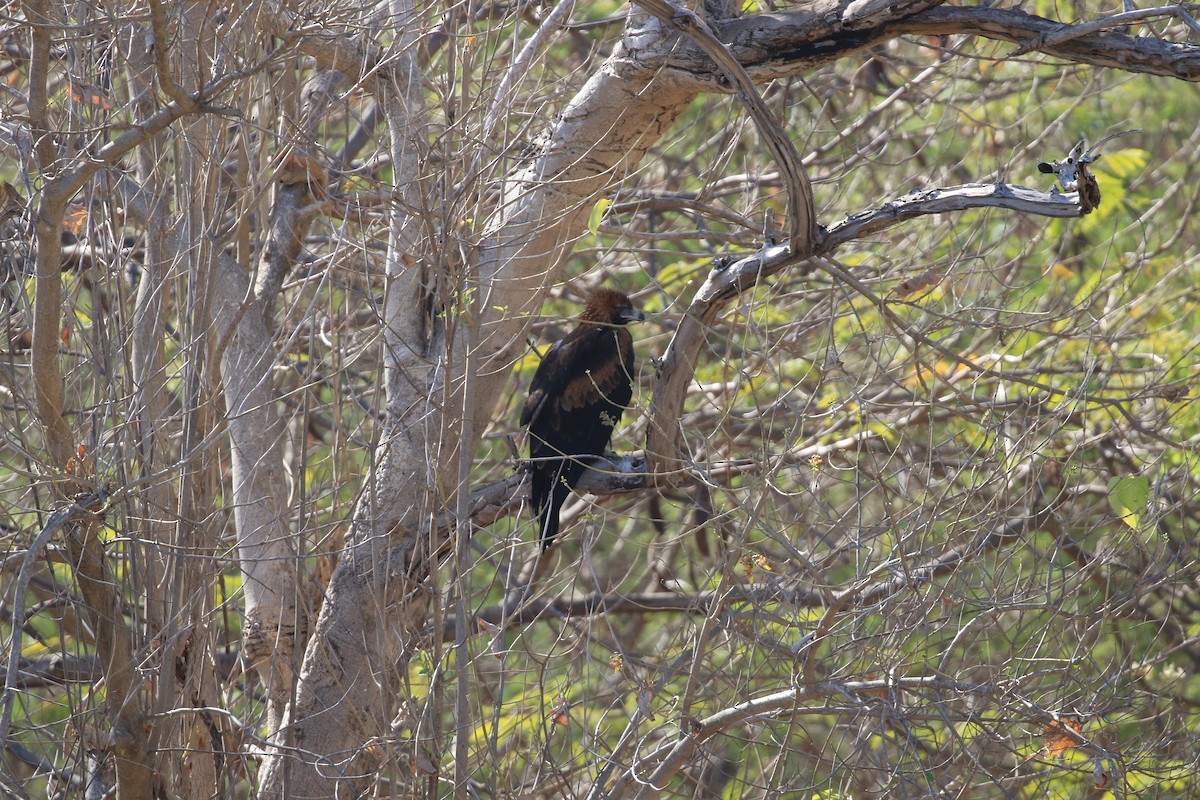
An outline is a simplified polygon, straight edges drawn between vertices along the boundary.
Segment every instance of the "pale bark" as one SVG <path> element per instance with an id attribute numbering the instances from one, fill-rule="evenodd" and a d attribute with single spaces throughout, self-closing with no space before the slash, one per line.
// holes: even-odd
<path id="1" fill-rule="evenodd" d="M 35 260 L 36 276 L 32 359 L 36 415 L 43 431 L 47 465 L 64 469 L 74 450 L 74 435 L 64 415 L 65 395 L 58 351 L 62 319 L 61 232 L 67 204 L 92 176 L 194 109 L 190 101 L 158 110 L 139 125 L 101 147 L 93 158 L 70 158 L 57 150 L 49 119 L 46 92 L 51 38 L 56 20 L 50 3 L 31 3 L 26 6 L 27 17 L 35 23 L 31 61 L 30 124 L 35 141 L 34 162 L 23 165 L 29 174 L 38 174 L 44 181 L 35 224 L 37 245 Z M 133 635 L 120 610 L 122 601 L 116 581 L 107 564 L 95 521 L 70 526 L 68 540 L 74 573 L 89 612 L 105 674 L 105 700 L 110 726 L 106 740 L 95 743 L 95 749 L 115 755 L 117 784 L 121 798 L 149 798 L 155 793 L 155 757 L 144 721 L 145 705 L 137 672 L 137 657 Z M 87 485 L 70 477 L 60 481 L 59 492 L 74 494 Z"/>
<path id="2" fill-rule="evenodd" d="M 270 332 L 254 301 L 247 275 L 229 255 L 218 254 L 211 296 L 211 326 L 220 343 L 220 365 L 230 443 L 233 499 L 246 612 L 243 627 L 243 649 L 249 664 L 258 671 L 268 692 L 268 719 L 278 720 L 292 693 L 294 639 L 307 616 L 300 591 L 297 542 L 289 524 L 283 460 L 286 429 L 278 414 L 271 372 L 276 360 Z M 126 206 L 133 218 L 142 219 L 148 208 L 138 201 L 146 195 L 125 182 L 118 187 L 126 196 Z M 162 243 L 167 252 L 182 248 L 177 229 L 163 234 Z"/>
<path id="3" fill-rule="evenodd" d="M 311 797 L 349 796 L 369 785 L 383 755 L 395 698 L 387 685 L 391 664 L 407 662 L 427 615 L 431 523 L 453 491 L 462 418 L 466 325 L 451 333 L 435 325 L 426 338 L 420 335 L 426 305 L 410 302 L 418 293 L 416 279 L 400 274 L 402 303 L 389 304 L 388 432 L 377 454 L 373 489 L 357 510 L 348 539 L 349 551 L 339 564 L 308 648 L 289 734 L 293 750 L 271 764 L 262 789 L 272 796 Z M 483 309 L 473 382 L 476 401 L 465 413 L 476 419 L 487 419 L 505 381 L 528 321 L 599 195 L 622 178 L 695 96 L 696 91 L 646 65 L 635 50 L 622 48 L 583 88 L 552 129 L 531 165 L 505 187 L 489 232 L 475 250 L 472 269 Z M 626 35 L 646 45 L 664 46 L 669 38 L 656 21 L 646 20 Z M 461 445 L 473 451 L 480 427 Z"/>
<path id="4" fill-rule="evenodd" d="M 226 133 L 197 127 L 179 132 L 188 149 L 178 163 L 180 227 L 167 218 L 171 190 L 159 136 L 240 76 L 232 72 L 206 86 L 212 42 L 177 37 L 165 3 L 150 3 L 154 47 L 138 54 L 147 73 L 130 105 L 140 122 L 82 156 L 57 147 L 47 92 L 52 46 L 61 29 L 54 3 L 25 1 L 32 34 L 26 171 L 39 181 L 32 383 L 49 469 L 61 469 L 75 450 L 58 350 L 63 301 L 59 238 L 66 205 L 90 179 L 141 146 L 140 188 L 120 179 L 127 214 L 141 221 L 150 240 L 132 322 L 132 398 L 146 522 L 137 536 L 161 544 L 170 555 L 145 557 L 147 639 L 161 636 L 157 712 L 183 711 L 144 736 L 145 720 L 137 636 L 124 622 L 122 595 L 91 522 L 72 521 L 68 545 L 96 625 L 113 735 L 105 747 L 125 755 L 118 769 L 121 796 L 147 796 L 154 790 L 155 744 L 188 747 L 193 783 L 179 790 L 202 796 L 221 778 L 213 754 L 226 746 L 203 707 L 217 704 L 204 627 L 212 609 L 207 562 L 214 534 L 198 522 L 212 518 L 215 435 L 212 371 L 219 366 L 230 440 L 233 509 L 244 581 L 244 651 L 267 693 L 266 728 L 275 745 L 262 770 L 265 797 L 330 797 L 363 792 L 384 760 L 411 758 L 414 776 L 430 770 L 405 729 L 427 733 L 401 689 L 407 660 L 430 635 L 430 607 L 446 588 L 437 570 L 454 530 L 458 573 L 468 568 L 467 524 L 482 525 L 515 508 L 523 475 L 468 497 L 471 458 L 536 312 L 598 198 L 623 180 L 700 92 L 736 93 L 747 104 L 790 194 L 789 239 L 724 263 L 699 287 L 661 363 L 647 421 L 646 459 L 616 459 L 612 475 L 590 477 L 599 491 L 628 491 L 649 486 L 647 475 L 668 482 L 692 469 L 679 421 L 712 323 L 738 294 L 785 268 L 812 269 L 837 246 L 918 216 L 989 205 L 1027 214 L 1076 215 L 1076 197 L 974 185 L 903 198 L 821 229 L 800 157 L 752 85 L 793 76 L 902 35 L 969 34 L 1014 44 L 1013 52 L 1200 81 L 1200 47 L 1111 31 L 1154 10 L 1069 26 L 1002 8 L 942 7 L 940 2 L 817 1 L 792 10 L 730 19 L 690 11 L 698 5 L 639 0 L 617 51 L 531 149 L 525 168 L 494 187 L 497 200 L 478 240 L 452 230 L 435 246 L 438 203 L 446 198 L 424 150 L 430 141 L 419 55 L 420 22 L 411 2 L 348 11 L 344 29 L 307 13 L 260 10 L 265 28 L 375 96 L 387 124 L 394 179 L 387 259 L 386 313 L 381 338 L 386 371 L 387 417 L 361 502 L 350 522 L 345 551 L 301 667 L 301 647 L 308 624 L 300 536 L 291 529 L 284 458 L 285 432 L 273 383 L 272 305 L 299 252 L 308 219 L 299 210 L 314 188 L 303 182 L 279 187 L 255 274 L 223 250 L 215 229 L 224 209 L 215 192 Z M 701 730 L 648 754 L 650 785 L 634 787 L 632 771 L 621 777 L 623 788 L 651 796 L 686 764 L 702 741 L 756 714 L 786 712 L 829 688 L 813 687 L 759 698 L 701 722 Z M 183 387 L 184 417 L 170 420 L 181 454 L 161 426 L 167 399 L 163 337 L 173 265 L 185 265 L 192 307 L 179 312 L 190 360 Z M 622 613 L 638 603 L 692 612 L 718 595 L 593 599 L 531 603 L 514 616 L 481 614 L 496 625 L 530 624 L 538 613 Z M 486 116 L 481 141 L 499 126 L 535 49 L 554 32 L 548 24 L 515 60 Z M 1032 526 L 1034 517 L 992 531 L 971 552 L 952 550 L 913 573 L 927 581 Z M 324 94 L 314 93 L 301 138 L 312 144 Z M 909 584 L 878 583 L 857 599 L 878 601 Z M 858 682 L 829 690 L 865 694 L 881 685 Z M 456 789 L 469 771 L 460 735 Z M 791 600 L 817 607 L 830 598 L 815 592 Z M 959 358 L 980 375 L 1022 381 Z M 178 525 L 154 521 L 156 508 L 172 510 Z M 239 25 L 261 9 L 229 11 Z M 562 0 L 548 19 L 564 19 L 571 4 Z M 76 480 L 58 476 L 57 488 L 74 493 Z M 466 653 L 462 608 L 456 638 Z M 464 290 L 474 290 L 469 304 L 454 305 Z M 174 669 L 185 666 L 184 684 L 175 686 Z M 21 650 L 19 624 L 10 653 Z"/>
<path id="5" fill-rule="evenodd" d="M 312 220 L 297 213 L 304 203 L 322 191 L 314 140 L 316 128 L 342 76 L 327 71 L 314 77 L 304 90 L 299 119 L 303 140 L 289 156 L 312 168 L 311 181 L 299 180 L 278 184 L 252 288 L 238 264 L 224 257 L 218 265 L 220 286 L 214 312 L 215 330 L 225 338 L 221 369 L 228 412 L 236 518 L 246 597 L 243 645 L 246 658 L 257 672 L 268 694 L 267 731 L 278 731 L 292 696 L 309 619 L 298 534 L 291 532 L 284 469 L 286 429 L 278 413 L 272 373 L 277 361 L 269 325 L 278 291 L 301 252 L 303 238 Z"/>
<path id="6" fill-rule="evenodd" d="M 471 348 L 467 325 L 448 330 L 428 314 L 439 298 L 416 269 L 399 269 L 405 255 L 418 262 L 424 254 L 412 251 L 404 216 L 420 206 L 410 199 L 398 215 L 392 242 L 387 344 L 388 426 L 375 459 L 376 473 L 351 525 L 348 550 L 333 579 L 305 659 L 297 700 L 281 752 L 265 771 L 264 792 L 274 796 L 325 797 L 363 791 L 396 741 L 388 724 L 397 701 L 388 675 L 401 675 L 425 619 L 432 592 L 429 577 L 440 542 L 433 520 L 454 504 L 458 448 L 474 449 L 476 438 L 463 419 L 486 420 L 505 380 L 530 312 L 535 310 L 596 197 L 623 177 L 701 89 L 728 90 L 702 47 L 677 40 L 659 20 L 635 13 L 618 52 L 589 80 L 547 135 L 528 168 L 505 186 L 487 234 L 468 255 L 468 284 L 480 292 L 479 345 Z M 942 32 L 951 23 L 997 38 L 1015 38 L 1037 27 L 1018 12 L 957 18 L 959 11 L 926 10 L 937 3 L 886 4 L 818 3 L 807 10 L 727 22 L 717 34 L 754 81 L 793 75 L 904 32 Z M 419 111 L 403 104 L 411 67 L 403 56 L 386 83 L 375 78 L 375 91 L 383 91 L 400 176 L 413 177 L 403 136 L 396 138 L 396 126 L 412 123 Z M 323 32 L 300 48 L 325 52 L 325 64 L 346 63 L 346 53 L 365 55 L 371 50 L 335 33 Z M 756 280 L 753 266 L 711 297 L 705 291 L 698 329 L 732 296 Z M 802 238 L 802 254 L 781 247 L 780 267 L 820 250 L 821 233 Z M 1116 58 L 1104 52 L 1152 47 L 1123 38 L 1092 53 L 1092 59 Z M 695 359 L 685 358 L 671 369 L 685 387 Z M 667 431 L 672 413 L 651 420 L 651 430 Z M 1057 55 L 1072 43 L 1060 37 L 1044 49 Z M 474 403 L 464 406 L 464 386 L 469 380 Z M 464 373 L 468 353 L 478 366 Z M 778 42 L 764 47 L 764 30 Z M 374 53 L 361 63 L 379 63 Z M 661 457 L 652 443 L 649 458 Z M 813 231 L 811 217 L 800 227 Z M 401 727 L 418 724 L 401 717 Z"/>
<path id="7" fill-rule="evenodd" d="M 170 421 L 163 414 L 167 395 L 163 378 L 164 305 L 172 268 L 182 264 L 188 276 L 188 312 L 182 321 L 191 354 L 182 394 L 186 417 L 182 432 L 183 469 L 178 493 L 168 481 L 152 480 L 148 488 L 148 538 L 168 545 L 165 559 L 148 558 L 142 578 L 147 583 L 150 631 L 162 669 L 154 707 L 161 714 L 180 707 L 198 709 L 191 715 L 172 715 L 154 730 L 155 744 L 177 754 L 173 773 L 181 795 L 207 797 L 226 778 L 215 755 L 229 749 L 227 721 L 204 709 L 220 706 L 208 627 L 212 602 L 212 531 L 194 521 L 211 518 L 213 396 L 210 392 L 213 353 L 220 353 L 233 468 L 232 496 L 245 576 L 244 652 L 268 691 L 268 719 L 277 722 L 290 695 L 292 646 L 298 602 L 296 548 L 288 523 L 282 464 L 283 427 L 276 412 L 270 370 L 275 358 L 262 313 L 246 313 L 250 295 L 246 272 L 228 255 L 202 244 L 214 238 L 207 226 L 221 218 L 220 146 L 203 121 L 184 132 L 190 145 L 177 169 L 177 219 L 168 223 L 168 182 L 162 178 L 163 154 L 152 137 L 140 152 L 140 187 L 125 179 L 116 184 L 127 214 L 147 230 L 147 253 L 140 277 L 134 323 L 133 373 L 141 427 L 140 452 L 148 475 L 174 461 L 165 447 Z M 187 21 L 193 58 L 202 52 L 204 18 Z M 164 508 L 177 508 L 177 525 L 152 522 Z M 206 66 L 167 67 L 162 60 L 155 66 L 202 76 Z M 146 72 L 145 52 L 136 49 L 129 60 Z M 181 75 L 158 76 L 180 90 Z M 145 39 L 134 30 L 129 39 L 135 47 Z"/>

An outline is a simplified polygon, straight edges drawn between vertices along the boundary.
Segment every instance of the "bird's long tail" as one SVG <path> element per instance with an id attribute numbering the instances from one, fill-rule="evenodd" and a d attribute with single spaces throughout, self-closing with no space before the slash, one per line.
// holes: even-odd
<path id="1" fill-rule="evenodd" d="M 546 470 L 534 470 L 532 477 L 532 496 L 538 513 L 540 549 L 544 552 L 550 548 L 559 531 L 561 509 L 571 491 L 570 487 L 565 483 L 560 469 Z"/>

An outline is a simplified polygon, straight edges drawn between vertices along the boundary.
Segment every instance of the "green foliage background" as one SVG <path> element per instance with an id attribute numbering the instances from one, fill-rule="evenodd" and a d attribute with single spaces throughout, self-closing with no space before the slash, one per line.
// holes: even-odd
<path id="1" fill-rule="evenodd" d="M 1197 587 L 1200 293 L 1200 243 L 1195 232 L 1200 93 L 1194 86 L 1058 63 L 963 37 L 896 41 L 856 60 L 764 88 L 812 175 L 822 225 L 920 189 L 1001 181 L 1049 189 L 1036 163 L 1063 157 L 1077 138 L 1140 129 L 1108 143 L 1095 169 L 1104 201 L 1089 217 L 1059 221 L 989 209 L 921 219 L 841 248 L 833 260 L 774 276 L 740 297 L 713 323 L 681 424 L 698 481 L 685 490 L 577 500 L 539 595 L 712 595 L 689 611 L 560 617 L 472 639 L 472 770 L 480 796 L 581 793 L 601 773 L 692 734 L 722 710 L 800 685 L 813 693 L 708 738 L 695 768 L 660 788 L 678 797 L 715 784 L 721 797 L 1192 797 L 1199 750 L 1200 591 Z M 639 387 L 613 448 L 640 449 L 656 359 L 718 256 L 754 252 L 785 208 L 783 188 L 752 125 L 730 97 L 706 96 L 592 217 L 483 438 L 472 477 L 478 486 L 512 474 L 517 413 L 540 351 L 563 333 L 588 288 L 602 282 L 633 294 L 651 320 L 636 331 Z M 306 244 L 317 266 L 286 289 L 277 322 L 278 382 L 294 448 L 291 495 L 316 605 L 378 438 L 382 404 L 377 346 L 383 214 L 369 209 L 354 218 L 324 217 Z M 121 262 L 72 279 L 66 361 L 74 404 L 69 413 L 97 482 L 132 483 L 123 400 L 130 379 L 123 338 L 131 291 Z M 438 134 L 429 144 L 448 186 L 468 178 L 485 185 L 520 164 L 520 148 L 505 149 L 466 177 L 471 126 L 488 111 L 482 95 L 453 96 L 463 68 L 483 87 L 500 72 L 521 20 L 485 20 L 431 62 Z M 576 10 L 577 26 L 538 61 L 507 118 L 506 141 L 525 142 L 553 117 L 618 36 L 622 3 L 588 3 Z M 80 767 L 102 685 L 66 682 L 19 693 L 14 742 L 62 771 Z M 7 555 L 20 552 L 43 522 L 56 465 L 34 464 L 38 433 L 25 406 L 6 405 L 0 507 Z M 53 551 L 38 579 L 21 656 L 88 660 L 96 650 L 73 604 L 71 568 Z M 419 740 L 445 770 L 452 753 L 451 654 L 434 635 L 406 675 L 411 719 L 433 718 L 432 727 L 398 726 L 398 739 Z M 469 603 L 473 611 L 498 607 L 534 537 L 527 512 L 475 532 Z M 228 454 L 218 450 L 211 527 L 222 532 L 211 641 L 231 662 L 240 636 L 239 588 L 228 488 Z M 125 581 L 128 619 L 139 620 L 132 496 L 109 520 L 107 554 Z M 249 741 L 262 734 L 262 694 L 235 668 L 223 685 L 225 706 Z M 171 393 L 181 391 L 195 355 L 185 338 L 167 335 Z M 480 223 L 467 204 L 447 203 L 431 226 L 476 237 Z M 328 120 L 323 139 L 335 150 L 365 110 L 356 100 Z M 90 236 L 139 235 L 90 197 Z M 254 759 L 230 752 L 230 796 L 249 795 Z M 1059 719 L 1079 723 L 1079 745 L 1052 753 L 1047 734 Z M 346 180 L 345 192 L 384 191 L 390 176 L 387 166 Z M 28 380 L 26 357 L 10 347 L 5 381 Z M 7 284 L 15 307 L 28 308 L 33 279 Z M 49 795 L 52 780 L 26 770 L 25 791 Z M 921 570 L 950 552 L 962 558 L 934 577 Z M 1031 12 L 1069 19 L 1064 4 L 1034 3 Z M 143 642 L 148 681 L 155 678 L 154 641 Z M 439 615 L 453 589 L 441 575 Z"/>

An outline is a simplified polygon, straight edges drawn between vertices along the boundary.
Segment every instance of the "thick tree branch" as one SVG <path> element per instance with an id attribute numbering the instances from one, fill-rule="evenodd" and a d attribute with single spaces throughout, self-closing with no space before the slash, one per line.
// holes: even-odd
<path id="1" fill-rule="evenodd" d="M 27 691 L 40 688 L 59 687 L 69 684 L 86 684 L 101 681 L 104 677 L 103 665 L 97 656 L 66 656 L 56 655 L 51 657 L 17 659 L 12 685 Z M 218 676 L 222 681 L 242 672 L 239 668 L 240 651 L 234 650 L 214 653 Z M 10 661 L 0 665 L 0 672 L 8 673 Z"/>
<path id="2" fill-rule="evenodd" d="M 843 22 L 841 9 L 830 10 L 828 4 L 816 3 L 795 10 L 754 15 L 729 21 L 723 25 L 717 35 L 756 83 L 797 75 L 899 36 L 966 35 L 1008 42 L 1021 46 L 1015 54 L 1032 50 L 1071 62 L 1193 81 L 1200 80 L 1200 46 L 1096 30 L 1089 21 L 1075 26 L 1053 21 L 1017 10 L 976 6 L 942 6 L 913 13 L 904 11 L 875 14 L 872 27 L 847 27 Z M 696 43 L 684 44 L 669 56 L 668 66 L 689 73 L 712 91 L 732 91 L 719 77 L 723 74 L 708 54 Z"/>
<path id="3" fill-rule="evenodd" d="M 918 190 L 872 209 L 852 215 L 832 225 L 821 238 L 817 254 L 828 255 L 845 243 L 864 238 L 917 217 L 991 207 L 1022 213 L 1058 218 L 1080 217 L 1083 213 L 1077 192 L 1063 194 L 1056 191 L 1047 192 L 1010 184 L 967 184 L 938 189 Z"/>
<path id="4" fill-rule="evenodd" d="M 342 73 L 355 79 L 369 80 L 371 91 L 381 90 L 376 81 L 385 84 L 394 77 L 394 66 L 386 63 L 383 51 L 373 45 L 367 37 L 354 33 L 348 33 L 345 29 L 328 25 L 324 20 L 307 24 L 301 23 L 300 15 L 281 5 L 274 8 L 262 6 L 257 9 L 257 20 L 263 29 L 310 58 L 323 69 Z M 388 88 L 381 88 L 385 94 Z"/>
<path id="5" fill-rule="evenodd" d="M 1200 26 L 1182 5 L 1129 10 L 1099 19 L 1063 26 L 1063 29 L 1055 33 L 1040 34 L 1035 40 L 1028 42 L 1012 54 L 1014 57 L 1030 51 L 1044 51 L 1049 47 L 1093 33 L 1130 25 L 1130 23 L 1167 16 L 1175 16 L 1195 33 L 1200 33 Z"/>
<path id="6" fill-rule="evenodd" d="M 1066 24 L 1031 15 L 1016 9 L 947 6 L 922 13 L 889 27 L 889 35 L 906 34 L 924 35 L 951 34 L 972 35 L 1021 45 L 1026 51 L 1031 50 L 1070 62 L 1190 81 L 1200 81 L 1200 46 L 1163 40 L 1155 37 L 1136 37 L 1107 31 L 1081 33 L 1090 30 L 1088 21 L 1077 25 Z"/>
<path id="7" fill-rule="evenodd" d="M 325 165 L 321 164 L 315 137 L 320 122 L 335 98 L 335 92 L 343 79 L 341 73 L 324 70 L 310 78 L 303 90 L 298 128 L 302 139 L 298 145 L 287 150 L 277 177 L 277 186 L 254 282 L 254 294 L 263 314 L 270 318 L 275 298 L 301 251 L 303 240 L 314 217 L 301 212 L 309 201 L 324 198 L 327 187 Z"/>
<path id="8" fill-rule="evenodd" d="M 673 485 L 683 478 L 680 470 L 688 468 L 679 422 L 683 414 L 684 404 L 709 328 L 725 304 L 766 277 L 807 260 L 805 254 L 794 255 L 790 246 L 770 245 L 752 255 L 730 263 L 728 259 L 718 260 L 691 302 L 658 366 L 653 397 L 648 411 L 647 446 L 648 468 L 656 481 Z M 992 207 L 1053 217 L 1081 216 L 1078 194 L 1049 193 L 1006 184 L 970 184 L 912 193 L 875 208 L 851 216 L 821 232 L 810 255 L 827 255 L 846 243 L 876 233 L 916 217 L 984 207 Z"/>
<path id="9" fill-rule="evenodd" d="M 216 280 L 212 282 L 212 322 L 221 346 L 218 353 L 226 406 L 232 466 L 233 508 L 245 596 L 244 649 L 248 663 L 259 673 L 269 694 L 273 724 L 281 720 L 292 691 L 294 640 L 308 618 L 299 589 L 297 545 L 289 521 L 282 459 L 287 435 L 277 410 L 277 397 L 271 375 L 277 358 L 265 315 L 258 312 L 248 277 L 230 254 L 220 252 L 215 259 Z M 133 180 L 122 177 L 114 183 L 130 218 L 146 223 L 152 212 L 149 198 Z M 161 244 L 167 252 L 176 253 L 182 248 L 177 227 L 164 233 Z"/>
<path id="10" fill-rule="evenodd" d="M 606 495 L 637 491 L 649 486 L 643 454 L 608 454 L 604 457 L 591 460 L 591 468 L 585 472 L 576 488 L 578 492 Z M 472 524 L 481 528 L 490 525 L 499 519 L 514 513 L 529 500 L 529 473 L 525 468 L 520 468 L 506 478 L 487 484 L 472 491 L 469 506 L 469 512 Z M 443 515 L 439 520 L 439 529 L 444 531 L 453 528 L 454 518 Z"/>

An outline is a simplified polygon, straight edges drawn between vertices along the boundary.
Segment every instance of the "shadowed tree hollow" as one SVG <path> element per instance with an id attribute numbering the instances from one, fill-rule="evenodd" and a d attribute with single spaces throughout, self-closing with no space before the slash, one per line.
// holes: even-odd
<path id="1" fill-rule="evenodd" d="M 0 787 L 17 797 L 691 797 L 1189 797 L 1196 767 L 1199 648 L 1200 241 L 1197 237 L 1200 33 L 1192 4 L 687 1 L 458 3 L 24 3 L 10 4 L 0 25 L 0 189 L 0 672 Z M 601 286 L 626 294 L 648 319 L 633 328 L 632 402 L 563 504 L 554 545 L 541 550 L 520 413 L 535 369 Z"/>

